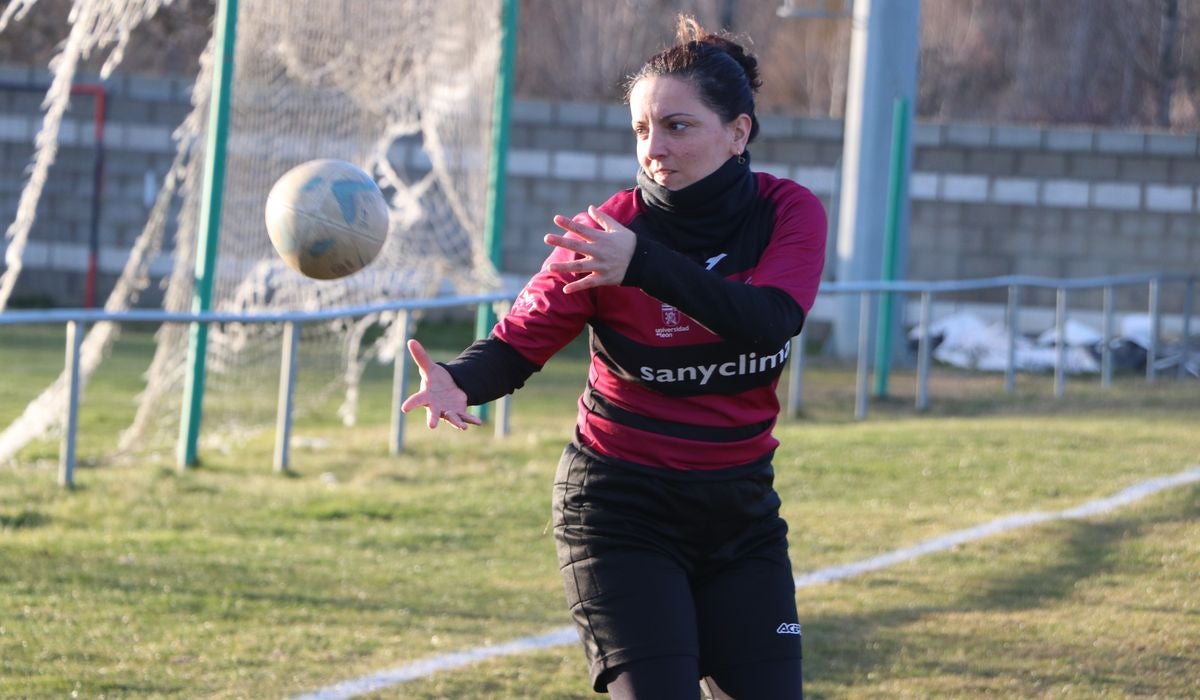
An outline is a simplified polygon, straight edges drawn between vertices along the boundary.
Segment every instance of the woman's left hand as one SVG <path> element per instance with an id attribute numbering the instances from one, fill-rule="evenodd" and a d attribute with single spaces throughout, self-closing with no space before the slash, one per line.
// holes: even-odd
<path id="1" fill-rule="evenodd" d="M 636 247 L 636 235 L 607 214 L 593 206 L 589 206 L 588 213 L 602 228 L 596 229 L 560 215 L 554 216 L 554 223 L 565 231 L 567 235 L 547 234 L 544 239 L 546 243 L 578 253 L 582 257 L 571 261 L 551 263 L 548 269 L 553 272 L 572 273 L 577 274 L 578 278 L 564 286 L 563 291 L 569 293 L 606 285 L 619 285 L 623 280 Z"/>

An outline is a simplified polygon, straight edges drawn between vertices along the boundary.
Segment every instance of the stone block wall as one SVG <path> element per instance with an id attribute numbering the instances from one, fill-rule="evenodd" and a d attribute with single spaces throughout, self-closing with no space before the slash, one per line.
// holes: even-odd
<path id="1" fill-rule="evenodd" d="M 907 278 L 917 280 L 948 280 L 1016 274 L 1073 278 L 1149 272 L 1200 272 L 1200 139 L 1194 135 L 998 125 L 918 123 L 913 131 L 913 169 L 909 192 L 912 199 Z M 554 213 L 572 214 L 633 183 L 636 162 L 627 109 L 619 105 L 561 104 L 525 101 L 515 109 L 504 252 L 508 270 L 532 273 L 546 252 L 540 236 L 553 228 L 550 219 Z M 762 114 L 760 135 L 751 148 L 754 168 L 796 180 L 818 194 L 830 212 L 831 229 L 836 226 L 842 140 L 841 121 Z M 1117 289 L 1118 309 L 1146 310 L 1149 291 L 1133 287 Z M 1183 285 L 1164 288 L 1163 310 L 1177 312 L 1183 307 Z M 1029 291 L 1024 303 L 1053 306 L 1053 291 Z M 1077 292 L 1071 302 L 1099 307 L 1100 292 Z M 827 278 L 833 274 L 837 230 L 830 230 Z M 970 301 L 1003 301 L 1003 292 L 974 294 Z"/>
<path id="2" fill-rule="evenodd" d="M 98 231 L 99 244 L 97 303 L 102 304 L 114 285 L 147 218 L 152 199 L 174 157 L 173 131 L 190 111 L 190 81 L 124 76 L 105 80 L 104 173 Z M 47 181 L 23 258 L 24 268 L 12 298 L 12 304 L 83 306 L 95 184 L 94 175 L 97 152 L 94 123 L 96 101 L 90 94 L 74 94 L 61 126 L 59 149 Z M 0 225 L 6 230 L 14 220 L 34 152 L 34 140 L 44 121 L 40 104 L 52 76 L 44 70 L 0 66 Z M 169 273 L 171 262 L 169 252 L 154 262 L 150 271 L 158 277 Z M 162 292 L 152 284 L 141 297 L 144 304 L 157 304 Z M 0 250 L 7 249 L 7 238 L 0 238 Z M 88 77 L 81 77 L 78 83 L 92 83 Z"/>
<path id="3" fill-rule="evenodd" d="M 999 125 L 918 123 L 915 127 L 907 278 L 917 280 L 946 280 L 1013 274 L 1078 277 L 1161 271 L 1200 271 L 1200 140 L 1197 135 Z M 633 184 L 637 163 L 625 105 L 515 100 L 510 141 L 503 258 L 504 271 L 521 276 L 535 271 L 548 251 L 542 240 L 555 213 L 573 214 Z M 190 84 L 183 80 L 162 80 L 125 76 L 104 83 L 109 96 L 105 140 L 107 171 L 101 221 L 101 299 L 106 295 L 145 219 L 148 193 L 159 184 L 173 157 L 171 133 L 189 110 Z M 60 305 L 80 305 L 90 220 L 94 146 L 91 98 L 78 96 L 66 116 L 61 145 L 31 239 L 17 296 L 45 297 Z M 797 180 L 823 199 L 835 227 L 843 140 L 841 121 L 760 114 L 761 133 L 751 148 L 754 168 Z M 12 221 L 41 120 L 39 91 L 16 89 L 22 85 L 45 85 L 50 78 L 44 71 L 0 68 L 0 220 L 6 228 Z M 1118 291 L 1117 306 L 1125 312 L 1146 309 L 1147 290 L 1126 287 Z M 1163 290 L 1163 309 L 1176 314 L 1184 305 L 1184 289 L 1178 285 Z M 836 230 L 830 231 L 828 278 L 835 271 Z M 1071 301 L 1099 308 L 1099 292 L 1081 294 Z M 1053 305 L 1049 291 L 1024 298 L 1026 304 Z M 170 270 L 169 252 L 154 264 L 157 275 Z M 1003 301 L 984 293 L 966 301 Z"/>

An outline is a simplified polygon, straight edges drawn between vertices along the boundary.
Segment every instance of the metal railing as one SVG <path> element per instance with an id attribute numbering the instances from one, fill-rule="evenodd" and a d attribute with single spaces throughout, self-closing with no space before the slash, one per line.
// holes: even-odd
<path id="1" fill-rule="evenodd" d="M 0 312 L 0 325 L 66 324 L 65 370 L 69 395 L 64 410 L 59 476 L 60 485 L 73 486 L 80 386 L 79 361 L 85 325 L 101 322 L 144 323 L 284 323 L 273 469 L 287 471 L 301 324 L 389 312 L 399 314 L 392 331 L 396 334 L 397 360 L 394 364 L 389 441 L 390 454 L 400 454 L 404 444 L 404 416 L 399 407 L 407 391 L 410 361 L 403 350 L 410 336 L 412 312 L 493 304 L 508 305 L 516 295 L 506 292 L 469 296 L 400 301 L 311 312 L 279 312 L 248 315 L 218 312 L 171 312 L 151 310 L 108 311 L 77 309 Z M 868 380 L 871 370 L 874 318 L 874 296 L 885 294 L 920 294 L 916 409 L 928 409 L 932 343 L 930 331 L 934 296 L 1003 288 L 1009 290 L 1005 316 L 1008 333 L 1008 359 L 1004 386 L 1009 393 L 1015 391 L 1015 357 L 1021 288 L 1056 289 L 1055 322 L 1056 333 L 1055 396 L 1065 394 L 1066 359 L 1065 324 L 1068 311 L 1068 291 L 1084 289 L 1103 289 L 1102 386 L 1110 387 L 1113 368 L 1109 341 L 1113 339 L 1114 289 L 1121 286 L 1148 285 L 1151 328 L 1145 379 L 1154 382 L 1161 324 L 1161 293 L 1163 284 L 1176 281 L 1186 285 L 1182 318 L 1183 338 L 1190 337 L 1196 281 L 1200 274 L 1155 273 L 1069 280 L 1026 276 L 1009 276 L 965 281 L 829 283 L 822 285 L 821 295 L 859 294 L 860 300 L 856 378 L 855 418 L 866 419 L 869 405 Z M 787 384 L 786 415 L 798 417 L 802 404 L 807 328 L 792 340 L 790 356 L 793 363 Z M 494 429 L 497 436 L 508 434 L 511 395 L 499 400 Z"/>
<path id="2" fill-rule="evenodd" d="M 934 295 L 1006 289 L 1008 295 L 1005 312 L 1008 345 L 1004 387 L 1009 394 L 1015 391 L 1017 369 L 1015 360 L 1021 308 L 1020 293 L 1022 288 L 1052 289 L 1056 291 L 1054 386 L 1055 397 L 1065 396 L 1066 378 L 1066 354 L 1065 325 L 1068 314 L 1068 292 L 1075 290 L 1099 289 L 1103 292 L 1101 358 L 1101 382 L 1104 389 L 1111 386 L 1113 369 L 1111 341 L 1115 338 L 1113 330 L 1115 313 L 1114 290 L 1119 287 L 1147 285 L 1149 299 L 1147 311 L 1151 325 L 1147 350 L 1146 380 L 1153 383 L 1157 375 L 1155 359 L 1159 354 L 1162 321 L 1161 298 L 1163 284 L 1173 282 L 1185 285 L 1181 333 L 1185 341 L 1190 337 L 1196 284 L 1200 274 L 1176 273 L 1145 273 L 1091 278 L 1063 279 L 1032 276 L 1006 276 L 973 280 L 926 282 L 859 282 L 822 284 L 821 295 L 860 294 L 855 403 L 855 418 L 866 419 L 869 404 L 868 381 L 871 371 L 872 348 L 876 340 L 871 333 L 875 327 L 874 296 L 886 294 L 920 294 L 918 329 L 916 410 L 926 410 L 930 404 L 928 390 L 932 348 L 931 327 Z M 791 376 L 786 407 L 788 417 L 799 415 L 802 398 L 801 389 L 805 331 L 793 339 L 792 357 L 797 363 Z M 1182 377 L 1185 365 L 1181 361 L 1176 372 Z"/>
<path id="3" fill-rule="evenodd" d="M 239 314 L 223 312 L 171 312 L 155 310 L 131 310 L 115 312 L 106 310 L 62 309 L 10 311 L 0 314 L 0 326 L 65 323 L 67 334 L 64 370 L 68 395 L 63 414 L 63 426 L 58 480 L 61 486 L 71 487 L 74 482 L 78 408 L 81 394 L 79 369 L 84 327 L 90 324 L 105 322 L 130 323 L 238 323 L 247 324 L 284 323 L 276 420 L 276 438 L 273 461 L 274 470 L 283 472 L 288 469 L 300 329 L 301 324 L 391 312 L 399 314 L 394 327 L 399 334 L 397 358 L 403 358 L 394 367 L 390 449 L 393 455 L 403 450 L 403 415 L 399 408 L 407 386 L 409 365 L 403 348 L 411 334 L 411 314 L 415 312 L 487 304 L 508 304 L 515 294 L 505 292 L 479 295 L 400 301 L 316 311 Z M 508 396 L 499 402 L 495 425 L 498 433 L 508 429 Z"/>

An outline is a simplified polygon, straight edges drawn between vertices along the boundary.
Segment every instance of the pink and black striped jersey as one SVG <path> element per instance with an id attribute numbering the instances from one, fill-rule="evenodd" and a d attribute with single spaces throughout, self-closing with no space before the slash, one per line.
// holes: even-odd
<path id="1" fill-rule="evenodd" d="M 692 216 L 681 230 L 665 231 L 637 188 L 619 192 L 599 208 L 638 234 L 637 248 L 622 284 L 566 294 L 562 291 L 570 275 L 549 272 L 546 265 L 532 277 L 490 336 L 445 365 L 475 404 L 510 392 L 588 326 L 591 360 L 586 388 L 579 399 L 576 438 L 581 447 L 612 460 L 678 470 L 717 470 L 768 461 L 778 443 L 771 433 L 780 409 L 775 389 L 789 353 L 790 343 L 814 303 L 824 263 L 827 228 L 823 206 L 811 192 L 792 181 L 754 172 L 733 226 L 718 235 L 709 235 L 704 216 Z M 574 253 L 557 247 L 546 262 L 569 259 Z M 585 213 L 575 219 L 596 227 Z M 697 243 L 679 246 L 680 235 Z M 697 234 L 688 238 L 689 225 Z"/>

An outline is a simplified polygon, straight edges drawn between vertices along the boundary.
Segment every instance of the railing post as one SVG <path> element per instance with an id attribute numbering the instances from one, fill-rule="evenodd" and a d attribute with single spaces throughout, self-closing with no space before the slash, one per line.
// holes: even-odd
<path id="1" fill-rule="evenodd" d="M 920 411 L 927 410 L 929 404 L 928 397 L 928 384 L 930 368 L 931 344 L 931 313 L 932 293 L 924 290 L 921 294 L 919 323 L 921 329 L 918 348 L 918 382 L 916 402 L 916 409 Z"/>
<path id="2" fill-rule="evenodd" d="M 1065 394 L 1065 374 L 1066 352 L 1067 346 L 1065 334 L 1065 327 L 1067 303 L 1067 290 L 1063 286 L 1057 289 L 1055 326 L 1056 330 L 1055 349 L 1054 393 L 1057 398 L 1062 398 Z"/>
<path id="3" fill-rule="evenodd" d="M 801 327 L 801 332 L 790 340 L 791 347 L 790 354 L 791 367 L 789 372 L 786 415 L 790 420 L 799 417 L 803 402 L 803 383 L 806 357 L 805 346 L 807 337 L 808 323 Z"/>
<path id="4" fill-rule="evenodd" d="M 391 426 L 389 444 L 389 454 L 395 456 L 403 452 L 404 438 L 405 416 L 400 407 L 407 395 L 408 361 L 407 342 L 411 334 L 411 312 L 407 310 L 399 310 L 392 331 L 396 334 L 393 372 L 391 412 Z"/>
<path id="5" fill-rule="evenodd" d="M 1112 382 L 1113 366 L 1112 349 L 1111 345 L 1114 337 L 1114 290 L 1112 285 L 1106 285 L 1103 290 L 1103 324 L 1101 354 L 1101 386 L 1106 389 L 1111 388 Z"/>
<path id="6" fill-rule="evenodd" d="M 1156 277 L 1149 282 L 1149 300 L 1150 334 L 1148 341 L 1146 372 L 1146 382 L 1153 383 L 1156 379 L 1156 365 L 1159 344 L 1161 317 L 1160 310 L 1161 306 L 1160 301 L 1161 287 L 1160 278 Z"/>
<path id="7" fill-rule="evenodd" d="M 871 324 L 871 297 L 870 292 L 862 292 L 860 299 L 860 310 L 857 365 L 857 380 L 855 410 L 855 418 L 862 421 L 867 417 L 869 400 L 868 391 L 868 376 L 870 372 Z"/>
<path id="8" fill-rule="evenodd" d="M 1008 286 L 1008 297 L 1006 311 L 1006 322 L 1008 333 L 1008 341 L 1005 377 L 1005 392 L 1011 394 L 1015 392 L 1016 386 L 1016 341 L 1018 333 L 1019 295 L 1020 287 L 1014 284 Z"/>
<path id="9" fill-rule="evenodd" d="M 495 438 L 504 438 L 510 434 L 510 418 L 513 398 L 513 394 L 509 393 L 498 400 L 493 434 Z M 512 305 L 506 301 L 501 301 L 494 304 L 495 313 L 498 318 L 505 318 Z"/>
<path id="10" fill-rule="evenodd" d="M 290 439 L 292 425 L 300 323 L 296 321 L 288 321 L 284 323 L 276 423 L 276 438 L 273 461 L 273 468 L 275 472 L 283 473 L 289 471 Z"/>
<path id="11" fill-rule="evenodd" d="M 60 453 L 59 485 L 70 489 L 74 484 L 74 471 L 76 463 L 76 450 L 80 380 L 79 363 L 83 332 L 82 325 L 78 320 L 70 320 L 66 326 L 66 369 L 69 390 L 67 404 L 65 408 L 64 425 Z"/>
<path id="12" fill-rule="evenodd" d="M 1181 337 L 1182 342 L 1181 351 L 1182 355 L 1177 370 L 1177 377 L 1181 379 L 1185 377 L 1188 363 L 1190 361 L 1191 353 L 1190 337 L 1191 333 L 1191 319 L 1193 312 L 1193 299 L 1195 292 L 1195 278 L 1189 278 L 1186 283 L 1184 301 Z"/>
<path id="13" fill-rule="evenodd" d="M 493 432 L 494 438 L 504 438 L 510 434 L 510 425 L 511 403 L 514 396 L 510 393 L 500 398 L 496 402 L 497 407 Z"/>

